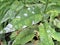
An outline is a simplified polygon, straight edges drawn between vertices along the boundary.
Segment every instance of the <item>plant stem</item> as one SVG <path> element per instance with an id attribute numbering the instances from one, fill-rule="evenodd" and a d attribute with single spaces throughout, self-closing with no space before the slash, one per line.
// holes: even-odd
<path id="1" fill-rule="evenodd" d="M 44 11 L 45 14 L 48 6 L 49 0 L 47 0 L 46 3 Z"/>

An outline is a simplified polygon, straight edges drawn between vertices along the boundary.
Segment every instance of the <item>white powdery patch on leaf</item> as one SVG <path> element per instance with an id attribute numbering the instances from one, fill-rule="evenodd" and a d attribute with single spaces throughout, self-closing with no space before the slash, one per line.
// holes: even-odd
<path id="1" fill-rule="evenodd" d="M 35 24 L 35 21 L 32 21 L 32 25 Z"/>
<path id="2" fill-rule="evenodd" d="M 10 28 L 6 27 L 3 29 L 7 32 L 6 33 L 10 32 Z"/>
<path id="3" fill-rule="evenodd" d="M 6 33 L 15 31 L 15 29 L 13 28 L 11 29 L 7 27 L 6 27 L 3 29 L 7 32 Z"/>
<path id="4" fill-rule="evenodd" d="M 26 28 L 28 26 L 25 25 L 21 28 Z"/>
<path id="5" fill-rule="evenodd" d="M 22 18 L 20 16 L 16 16 L 16 18 Z"/>
<path id="6" fill-rule="evenodd" d="M 7 32 L 5 33 L 11 32 L 16 30 L 14 29 L 12 24 L 9 24 L 3 29 Z"/>
<path id="7" fill-rule="evenodd" d="M 50 30 L 47 30 L 47 33 L 50 33 Z"/>
<path id="8" fill-rule="evenodd" d="M 31 10 L 29 6 L 28 9 L 29 10 Z"/>
<path id="9" fill-rule="evenodd" d="M 8 24 L 7 26 L 8 28 L 12 28 L 14 26 L 12 24 Z"/>
<path id="10" fill-rule="evenodd" d="M 28 3 L 27 5 L 26 3 L 26 7 L 29 7 Z"/>
<path id="11" fill-rule="evenodd" d="M 0 31 L 0 34 L 4 33 L 2 32 L 4 31 Z"/>
<path id="12" fill-rule="evenodd" d="M 27 17 L 29 15 L 26 13 L 23 15 Z"/>
<path id="13" fill-rule="evenodd" d="M 32 14 L 35 14 L 34 10 L 33 12 L 32 10 Z"/>

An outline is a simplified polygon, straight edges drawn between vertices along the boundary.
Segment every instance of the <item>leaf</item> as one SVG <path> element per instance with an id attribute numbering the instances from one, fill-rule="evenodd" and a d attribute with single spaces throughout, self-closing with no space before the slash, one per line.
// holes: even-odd
<path id="1" fill-rule="evenodd" d="M 56 32 L 52 34 L 52 36 L 55 40 L 60 41 L 60 33 Z"/>
<path id="2" fill-rule="evenodd" d="M 59 13 L 60 13 L 60 8 L 59 10 L 60 6 L 60 5 L 56 5 L 55 3 L 50 3 L 49 5 L 48 3 L 47 12 L 51 11 L 55 11 L 54 10 Z"/>
<path id="3" fill-rule="evenodd" d="M 11 34 L 10 38 L 14 40 L 16 37 L 23 29 L 18 29 L 20 30 L 15 31 Z M 31 28 L 34 30 L 38 30 L 36 31 L 40 30 L 38 29 L 38 25 L 36 25 L 28 27 L 28 29 Z"/>
<path id="4" fill-rule="evenodd" d="M 56 5 L 60 5 L 60 0 L 51 0 L 52 3 L 56 3 Z"/>
<path id="5" fill-rule="evenodd" d="M 47 27 L 47 32 L 52 36 L 49 36 L 55 39 L 55 40 L 60 41 L 60 35 L 59 37 L 60 33 L 56 32 L 55 29 L 50 26 L 49 23 L 45 23 L 45 24 Z"/>
<path id="6" fill-rule="evenodd" d="M 16 30 L 15 32 L 12 33 L 10 37 L 12 41 L 13 40 L 16 38 L 17 34 Z"/>
<path id="7" fill-rule="evenodd" d="M 54 45 L 54 44 L 51 37 L 50 30 L 46 29 L 48 27 L 45 28 L 43 24 L 41 23 L 39 27 L 39 31 L 41 43 L 41 45 Z M 47 25 L 46 24 L 46 26 L 47 26 Z"/>
<path id="8" fill-rule="evenodd" d="M 56 5 L 60 5 L 60 0 L 40 0 L 41 2 L 46 4 L 47 1 L 51 3 L 56 3 Z"/>
<path id="9" fill-rule="evenodd" d="M 58 41 L 60 41 L 60 32 L 56 32 L 54 28 L 50 28 L 51 32 L 51 37 Z"/>
<path id="10" fill-rule="evenodd" d="M 16 29 L 23 28 L 23 27 L 32 25 L 37 23 L 42 20 L 42 15 L 40 13 L 40 9 L 37 7 L 31 7 L 25 8 L 25 7 L 22 9 L 21 10 L 19 13 L 16 17 L 17 18 L 14 18 L 11 22 L 11 23 L 14 27 Z"/>
<path id="11" fill-rule="evenodd" d="M 17 13 L 23 6 L 22 2 L 15 1 L 10 5 L 8 6 L 10 7 L 9 10 L 7 10 L 2 18 L 1 23 L 2 23 L 8 20 L 9 19 L 13 19 L 15 17 Z M 6 5 L 1 5 L 4 6 Z M 9 3 L 10 3 L 10 2 L 9 1 Z M 2 7 L 1 6 L 1 8 L 2 8 Z M 5 6 L 5 8 L 6 8 L 6 7 Z M 5 11 L 5 10 L 4 9 L 4 11 Z"/>
<path id="12" fill-rule="evenodd" d="M 30 29 L 24 29 L 23 31 L 19 33 L 19 34 L 14 41 L 12 45 L 21 45 L 27 43 L 29 41 L 31 41 L 34 36 L 34 30 Z M 17 43 L 16 44 L 16 42 L 17 42 Z"/>
<path id="13" fill-rule="evenodd" d="M 60 28 L 60 20 L 56 19 L 53 21 L 53 22 L 56 27 Z"/>
<path id="14" fill-rule="evenodd" d="M 47 10 L 47 12 L 52 11 L 58 11 L 56 12 L 60 13 L 60 8 L 59 10 L 60 6 L 59 4 L 60 2 L 59 0 L 41 0 L 41 2 L 45 3 L 45 6 L 48 1 Z"/>
<path id="15" fill-rule="evenodd" d="M 5 15 L 6 12 L 9 8 L 9 4 L 10 6 L 11 2 L 6 2 L 2 4 L 0 8 L 0 24 L 1 22 L 1 21 Z"/>

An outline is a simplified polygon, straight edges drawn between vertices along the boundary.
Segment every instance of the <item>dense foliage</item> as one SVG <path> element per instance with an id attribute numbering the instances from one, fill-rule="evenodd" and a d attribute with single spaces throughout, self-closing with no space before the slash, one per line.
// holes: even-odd
<path id="1" fill-rule="evenodd" d="M 36 45 L 60 45 L 60 0 L 0 0 L 0 45 L 33 45 L 31 44 Z"/>

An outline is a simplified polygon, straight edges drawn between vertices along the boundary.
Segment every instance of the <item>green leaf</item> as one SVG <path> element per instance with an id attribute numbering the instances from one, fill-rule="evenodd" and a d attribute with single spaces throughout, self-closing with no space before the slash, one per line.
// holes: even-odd
<path id="1" fill-rule="evenodd" d="M 47 32 L 52 36 L 49 36 L 55 39 L 55 40 L 60 41 L 60 35 L 59 37 L 60 33 L 56 32 L 55 29 L 50 26 L 49 23 L 45 23 L 45 24 L 47 27 Z"/>
<path id="2" fill-rule="evenodd" d="M 13 1 L 11 5 L 9 5 L 11 2 L 6 2 L 4 5 L 2 5 L 0 9 L 2 9 L 4 7 L 5 10 L 2 10 L 5 11 L 5 13 L 2 12 L 2 13 L 0 13 L 0 16 L 1 16 L 1 23 L 2 23 L 8 20 L 8 19 L 13 19 L 16 15 L 18 12 L 23 6 L 22 2 L 19 2 L 19 1 L 14 1 L 14 2 Z M 6 5 L 8 5 L 7 8 L 9 10 L 5 11 L 6 10 Z M 2 13 L 5 15 L 2 17 L 1 15 L 2 15 Z M 8 3 L 6 4 L 6 3 Z M 9 8 L 8 7 L 9 6 Z"/>
<path id="3" fill-rule="evenodd" d="M 60 5 L 56 5 L 55 3 L 50 3 L 49 5 L 48 3 L 47 12 L 51 11 L 55 11 L 59 13 L 60 13 Z"/>
<path id="4" fill-rule="evenodd" d="M 56 32 L 54 28 L 50 28 L 51 32 L 51 37 L 58 41 L 60 41 L 60 32 Z"/>
<path id="5" fill-rule="evenodd" d="M 56 16 L 57 17 L 58 16 L 58 12 L 55 10 L 51 10 L 46 13 L 50 16 L 49 22 L 50 20 L 51 25 L 52 23 Z"/>
<path id="6" fill-rule="evenodd" d="M 48 0 L 49 1 L 48 2 L 52 3 L 56 3 L 56 5 L 60 5 L 60 0 Z M 47 0 L 40 0 L 42 3 L 46 3 L 47 1 Z"/>
<path id="7" fill-rule="evenodd" d="M 41 45 L 54 45 L 54 44 L 51 37 L 50 30 L 47 29 L 47 25 L 46 24 L 46 29 L 42 23 L 41 23 L 39 27 L 39 31 L 41 43 Z"/>
<path id="8" fill-rule="evenodd" d="M 52 34 L 52 36 L 55 40 L 60 41 L 60 33 L 56 32 Z"/>
<path id="9" fill-rule="evenodd" d="M 37 7 L 31 7 L 25 8 L 25 7 L 22 9 L 21 10 L 17 16 L 15 16 L 17 17 L 13 19 L 11 23 L 14 27 L 16 29 L 23 28 L 25 26 L 29 26 L 37 23 L 42 20 L 42 16 L 40 12 L 40 9 Z"/>
<path id="10" fill-rule="evenodd" d="M 17 35 L 17 31 L 16 31 L 12 33 L 10 37 L 12 41 L 13 40 L 14 40 L 18 34 Z"/>
<path id="11" fill-rule="evenodd" d="M 56 19 L 53 21 L 53 22 L 56 27 L 60 28 L 60 20 Z"/>
<path id="12" fill-rule="evenodd" d="M 5 15 L 6 12 L 9 8 L 9 4 L 10 6 L 11 2 L 5 2 L 1 5 L 0 10 L 0 24 L 1 22 L 1 21 Z"/>
<path id="13" fill-rule="evenodd" d="M 56 3 L 56 5 L 60 5 L 60 0 L 52 0 L 49 2 Z"/>
<path id="14" fill-rule="evenodd" d="M 20 32 L 14 41 L 12 45 L 21 45 L 27 43 L 27 42 L 32 40 L 34 36 L 34 30 L 30 29 L 26 29 L 28 28 L 25 29 L 21 32 Z M 17 42 L 17 43 L 16 44 L 16 42 Z"/>

